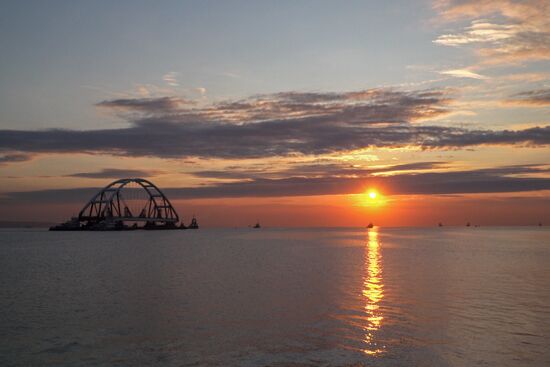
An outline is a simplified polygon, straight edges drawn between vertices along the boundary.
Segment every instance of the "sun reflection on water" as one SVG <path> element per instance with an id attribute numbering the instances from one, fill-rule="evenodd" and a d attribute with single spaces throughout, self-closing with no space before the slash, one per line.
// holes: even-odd
<path id="1" fill-rule="evenodd" d="M 362 352 L 371 355 L 378 355 L 384 351 L 378 344 L 375 338 L 376 331 L 380 329 L 383 319 L 379 304 L 384 297 L 383 290 L 380 245 L 378 238 L 378 231 L 375 227 L 368 230 L 367 245 L 365 251 L 365 274 L 363 282 L 363 290 L 362 292 L 366 302 L 365 308 L 367 324 L 364 326 L 365 336 L 364 340 L 366 345 Z"/>

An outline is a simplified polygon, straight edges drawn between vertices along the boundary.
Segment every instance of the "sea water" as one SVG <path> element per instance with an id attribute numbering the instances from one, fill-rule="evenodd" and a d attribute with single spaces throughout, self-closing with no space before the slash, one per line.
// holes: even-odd
<path id="1" fill-rule="evenodd" d="M 442 228 L 261 229 L 101 232 L 49 232 L 42 230 L 0 230 L 0 366 L 413 366 L 550 366 L 550 227 L 499 228 Z"/>

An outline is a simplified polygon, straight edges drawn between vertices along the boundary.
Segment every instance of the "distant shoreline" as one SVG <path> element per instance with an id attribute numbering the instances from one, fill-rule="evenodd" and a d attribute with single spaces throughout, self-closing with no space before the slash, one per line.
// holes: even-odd
<path id="1" fill-rule="evenodd" d="M 446 229 L 467 228 L 473 230 L 481 228 L 490 228 L 501 227 L 505 228 L 524 227 L 535 227 L 540 228 L 549 226 L 544 224 L 540 226 L 537 224 L 496 224 L 473 226 L 469 227 L 459 224 L 455 225 L 451 224 L 440 227 L 436 225 L 399 226 L 374 226 L 377 227 L 386 229 L 413 228 L 420 228 L 425 229 L 432 228 L 442 230 Z M 47 229 L 51 226 L 57 224 L 52 222 L 0 221 L 0 229 Z M 367 229 L 366 226 L 268 226 L 261 228 L 270 230 L 277 229 L 360 229 Z M 214 226 L 210 227 L 204 227 L 204 229 L 246 229 L 252 227 L 244 226 Z"/>
<path id="2" fill-rule="evenodd" d="M 56 223 L 50 222 L 35 222 L 31 221 L 27 222 L 23 221 L 0 221 L 0 228 L 4 229 L 8 229 L 31 228 L 48 228 L 51 226 L 55 224 Z"/>

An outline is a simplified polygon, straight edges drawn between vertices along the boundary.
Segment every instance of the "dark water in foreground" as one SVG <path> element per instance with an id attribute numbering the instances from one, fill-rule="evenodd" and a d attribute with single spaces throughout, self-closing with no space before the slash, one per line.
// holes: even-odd
<path id="1" fill-rule="evenodd" d="M 141 366 L 159 365 L 174 366 L 532 366 L 550 366 L 550 228 L 452 228 L 432 229 L 287 229 L 259 229 L 99 233 L 84 233 L 0 230 L 0 366 L 86 365 Z"/>

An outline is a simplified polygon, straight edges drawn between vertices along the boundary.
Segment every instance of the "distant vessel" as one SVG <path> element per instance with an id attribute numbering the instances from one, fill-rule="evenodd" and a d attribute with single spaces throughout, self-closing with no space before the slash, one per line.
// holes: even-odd
<path id="1" fill-rule="evenodd" d="M 370 222 L 367 226 L 368 229 L 375 227 L 374 226 L 372 222 Z"/>
<path id="2" fill-rule="evenodd" d="M 466 226 L 469 227 L 471 226 L 470 222 L 467 222 Z"/>
<path id="3" fill-rule="evenodd" d="M 443 225 L 440 221 L 438 225 L 439 227 L 443 227 Z"/>
<path id="4" fill-rule="evenodd" d="M 257 221 L 257 223 L 252 227 L 255 228 L 261 228 L 259 221 Z"/>
<path id="5" fill-rule="evenodd" d="M 198 229 L 199 227 L 196 219 L 194 215 L 190 224 L 187 228 L 190 229 Z"/>

